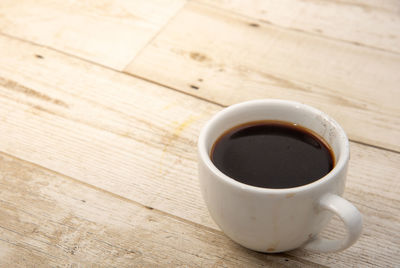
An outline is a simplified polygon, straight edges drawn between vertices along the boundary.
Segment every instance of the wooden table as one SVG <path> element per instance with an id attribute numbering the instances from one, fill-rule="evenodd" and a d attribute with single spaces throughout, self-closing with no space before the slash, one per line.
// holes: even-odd
<path id="1" fill-rule="evenodd" d="M 115 0 L 87 1 L 3 0 L 0 4 L 0 267 L 174 267 L 327 267 L 400 267 L 400 4 L 398 0 L 312 0 L 251 0 L 169 0 L 131 1 Z M 242 248 L 227 238 L 211 219 L 201 197 L 197 178 L 196 141 L 202 125 L 215 113 L 230 104 L 257 98 L 278 98 L 295 100 L 317 107 L 334 117 L 345 129 L 351 141 L 351 159 L 345 197 L 356 205 L 364 216 L 364 231 L 359 241 L 346 251 L 334 254 L 314 254 L 301 249 L 281 254 L 261 254 Z M 339 221 L 335 218 L 324 233 L 329 237 L 341 236 L 343 230 Z"/>

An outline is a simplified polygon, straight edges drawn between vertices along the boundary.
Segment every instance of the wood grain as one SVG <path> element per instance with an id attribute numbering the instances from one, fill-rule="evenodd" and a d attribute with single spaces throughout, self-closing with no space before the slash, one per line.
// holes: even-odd
<path id="1" fill-rule="evenodd" d="M 2 36 L 0 40 L 0 122 L 0 147 L 3 152 L 42 166 L 68 176 L 97 189 L 101 189 L 122 197 L 193 223 L 199 231 L 217 229 L 208 214 L 199 192 L 197 181 L 196 140 L 201 126 L 216 112 L 220 110 L 220 106 L 99 66 L 74 58 L 52 50 Z M 400 225 L 400 211 L 399 180 L 400 154 L 351 142 L 352 157 L 345 197 L 356 205 L 364 215 L 365 229 L 363 236 L 353 247 L 339 254 L 312 254 L 299 250 L 288 254 L 314 263 L 346 268 L 350 262 L 353 266 L 376 267 L 387 267 L 400 261 L 399 231 Z M 14 234 L 7 240 L 14 243 L 19 239 Z M 340 232 L 340 226 L 333 226 L 332 233 Z M 122 213 L 116 206 L 111 209 L 118 213 Z M 199 247 L 194 242 L 191 249 Z M 181 237 L 187 237 L 184 231 Z M 39 259 L 48 257 L 40 255 Z"/>
<path id="2" fill-rule="evenodd" d="M 0 202 L 0 265 L 5 267 L 9 265 L 13 267 L 39 266 L 98 267 L 263 267 L 323 267 L 282 253 L 270 255 L 253 252 L 237 245 L 218 231 L 203 229 L 189 222 L 180 220 L 175 217 L 78 182 L 74 180 L 0 153 L 0 183 L 2 191 Z"/>
<path id="3" fill-rule="evenodd" d="M 178 12 L 186 0 L 156 0 L 146 1 L 100 0 L 68 1 L 24 0 L 20 1 L 8 0 L 2 0 L 0 6 L 0 32 L 55 48 L 74 55 L 117 69 L 122 69 L 160 30 L 166 24 L 168 20 Z"/>
<path id="4" fill-rule="evenodd" d="M 258 98 L 280 98 L 297 100 L 314 106 L 326 112 L 338 120 L 345 129 L 352 140 L 400 151 L 400 111 L 399 107 L 400 93 L 398 86 L 400 82 L 400 55 L 288 30 L 268 24 L 260 23 L 254 28 L 254 21 L 206 6 L 190 2 L 168 25 L 132 62 L 126 69 L 127 72 L 212 101 L 224 105 L 228 105 L 246 100 Z"/>
<path id="5" fill-rule="evenodd" d="M 239 0 L 196 0 L 198 1 L 219 8 L 247 16 L 254 19 L 256 24 L 258 19 L 262 22 L 294 31 L 299 31 L 318 36 L 351 43 L 357 45 L 370 47 L 396 53 L 400 53 L 400 6 L 399 1 L 395 0 L 385 1 L 370 1 L 337 1 L 315 0 L 311 1 L 297 0 L 274 0 L 270 1 L 256 0 L 247 1 Z"/>

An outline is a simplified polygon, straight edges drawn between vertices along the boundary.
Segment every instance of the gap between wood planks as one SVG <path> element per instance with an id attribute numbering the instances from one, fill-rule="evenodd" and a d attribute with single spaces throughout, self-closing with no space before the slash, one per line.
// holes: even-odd
<path id="1" fill-rule="evenodd" d="M 67 56 L 75 58 L 92 64 L 112 71 L 120 73 L 140 79 L 145 81 L 174 91 L 209 103 L 216 105 L 222 108 L 225 108 L 229 106 L 201 97 L 197 96 L 173 87 L 164 84 L 142 76 L 136 74 L 132 74 L 124 71 L 120 71 L 111 67 L 83 58 L 55 48 L 44 45 L 28 40 L 24 39 L 0 32 L 0 35 L 23 42 L 31 44 L 36 46 L 45 48 Z M 349 141 L 374 148 L 391 152 L 396 153 L 400 153 L 400 151 L 379 146 L 351 139 Z"/>
<path id="2" fill-rule="evenodd" d="M 256 21 L 257 23 L 251 23 L 254 27 L 258 27 L 258 23 L 263 24 L 267 24 L 274 27 L 284 30 L 289 31 L 300 32 L 318 38 L 341 42 L 370 49 L 376 50 L 396 55 L 400 55 L 398 52 L 390 50 L 369 45 L 354 41 L 350 41 L 343 39 L 319 34 L 296 28 L 282 26 L 271 22 L 267 20 L 263 19 L 255 19 L 247 15 L 230 10 L 216 6 L 201 2 L 195 1 L 197 5 L 202 5 L 207 7 L 216 8 L 226 13 L 230 14 L 234 14 L 235 16 L 243 18 L 252 21 Z M 177 14 L 181 11 L 180 10 Z M 139 54 L 138 53 L 135 57 Z"/>
<path id="3" fill-rule="evenodd" d="M 29 161 L 20 158 L 2 151 L 0 151 L 0 154 L 27 164 L 44 170 L 51 173 L 74 182 L 85 187 L 92 189 L 113 197 L 122 201 L 127 202 L 144 209 L 149 210 L 162 216 L 170 218 L 176 220 L 203 230 L 217 235 L 225 235 L 222 231 L 208 227 L 203 225 L 174 215 L 155 208 L 144 205 L 136 201 L 103 189 L 93 185 L 63 174 L 56 171 Z M 289 253 L 279 253 L 277 254 L 283 258 L 287 258 L 306 264 L 313 266 L 324 267 L 329 267 L 324 265 L 317 263 L 292 255 Z M 48 254 L 39 250 L 36 250 L 39 252 L 54 258 L 61 259 L 61 258 Z M 14 233 L 21 234 L 9 229 L 0 226 L 2 228 Z M 9 242 L 11 241 L 3 241 L 18 246 L 22 246 Z"/>
<path id="4" fill-rule="evenodd" d="M 170 17 L 166 23 L 154 34 L 152 38 L 150 38 L 146 44 L 140 49 L 138 51 L 130 60 L 128 63 L 128 64 L 134 60 L 142 51 L 146 49 L 148 45 L 152 43 L 159 35 L 173 20 L 176 16 L 180 14 L 187 4 L 187 2 L 185 2 L 182 6 L 174 15 Z M 117 71 L 116 70 L 112 68 L 108 68 L 115 71 Z M 92 63 L 94 63 L 91 61 L 87 61 Z M 98 66 L 103 66 L 104 68 L 104 65 L 100 65 Z M 71 54 L 66 54 L 69 55 Z M 124 70 L 126 67 L 125 65 L 125 67 Z M 80 57 L 79 59 L 81 59 Z"/>

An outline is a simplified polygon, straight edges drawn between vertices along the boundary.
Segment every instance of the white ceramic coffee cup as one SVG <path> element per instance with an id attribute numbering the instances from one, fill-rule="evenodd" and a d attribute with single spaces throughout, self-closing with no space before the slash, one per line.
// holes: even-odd
<path id="1" fill-rule="evenodd" d="M 312 107 L 296 102 L 283 100 L 268 99 L 245 102 L 233 105 L 221 111 L 208 121 L 201 131 L 198 142 L 199 164 L 199 177 L 202 194 L 209 211 L 213 219 L 226 235 L 239 244 L 250 249 L 263 252 L 279 252 L 291 250 L 300 247 L 319 252 L 333 252 L 343 250 L 350 246 L 359 238 L 362 228 L 362 217 L 359 211 L 349 202 L 341 197 L 344 191 L 349 155 L 349 146 L 348 139 L 344 131 L 337 122 L 324 113 Z M 334 151 L 335 159 L 335 166 L 327 175 L 312 183 L 297 187 L 284 189 L 272 189 L 256 187 L 244 184 L 229 177 L 215 167 L 210 158 L 210 151 L 215 141 L 227 130 L 233 127 L 244 123 L 259 120 L 278 120 L 294 123 L 312 130 L 325 139 Z M 346 238 L 339 240 L 330 240 L 317 236 L 330 220 L 334 213 L 343 221 L 346 231 Z"/>

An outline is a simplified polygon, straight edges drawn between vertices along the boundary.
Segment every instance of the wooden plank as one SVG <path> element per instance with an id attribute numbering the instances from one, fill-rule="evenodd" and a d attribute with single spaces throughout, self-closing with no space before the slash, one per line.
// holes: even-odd
<path id="1" fill-rule="evenodd" d="M 0 265 L 6 267 L 7 263 L 13 267 L 69 265 L 67 267 L 167 267 L 259 267 L 263 266 L 276 267 L 323 267 L 313 263 L 283 254 L 269 255 L 253 252 L 237 245 L 224 236 L 221 232 L 200 228 L 195 224 L 177 218 L 92 187 L 0 153 L 0 184 L 2 192 L 0 200 Z"/>
<path id="2" fill-rule="evenodd" d="M 239 0 L 197 0 L 197 1 L 216 7 L 247 16 L 254 19 L 293 31 L 300 31 L 319 36 L 352 43 L 357 45 L 373 47 L 379 49 L 400 53 L 400 6 L 399 1 L 395 0 L 383 1 L 330 1 L 274 0 L 270 1 L 256 0 L 247 1 Z"/>
<path id="3" fill-rule="evenodd" d="M 277 98 L 292 99 L 312 105 L 328 113 L 341 123 L 349 135 L 351 139 L 393 150 L 400 151 L 400 92 L 398 88 L 400 81 L 400 55 L 385 52 L 297 32 L 290 31 L 268 24 L 259 23 L 259 27 L 253 27 L 254 21 L 199 4 L 189 3 L 168 25 L 157 38 L 138 55 L 127 68 L 127 72 L 224 105 L 228 105 L 245 100 L 259 98 Z"/>
<path id="4" fill-rule="evenodd" d="M 61 173 L 86 183 L 142 204 L 212 229 L 218 229 L 210 218 L 201 197 L 197 182 L 196 141 L 201 125 L 222 107 L 111 70 L 69 57 L 54 51 L 5 37 L 0 37 L 0 71 L 1 75 L 0 98 L 0 147 L 2 151 Z M 398 232 L 400 209 L 399 181 L 400 154 L 374 148 L 351 142 L 352 156 L 346 197 L 357 205 L 365 217 L 365 233 L 356 245 L 339 254 L 310 254 L 299 250 L 289 254 L 320 264 L 346 267 L 350 263 L 360 266 L 368 266 L 368 262 L 380 268 L 398 262 L 399 245 L 395 242 L 400 239 Z M 339 232 L 341 226 L 334 226 L 333 232 Z M 39 54 L 43 58 L 37 58 L 34 54 Z"/>
<path id="5" fill-rule="evenodd" d="M 212 226 L 197 189 L 196 170 L 196 152 L 195 148 L 197 131 L 211 113 L 218 111 L 220 107 L 177 93 L 126 75 L 108 70 L 49 50 L 6 38 L 1 38 L 0 53 L 5 56 L 0 63 L 0 90 L 0 120 L 5 123 L 0 126 L 0 147 L 4 151 L 89 183 L 108 189 L 116 188 L 125 191 L 117 193 L 144 204 L 168 211 L 182 211 L 176 215 L 188 213 Z M 182 208 L 180 203 L 184 200 L 188 200 L 189 207 Z M 28 132 L 35 141 L 29 140 L 24 137 Z M 175 184 L 173 191 L 164 191 Z M 34 54 L 40 54 L 43 58 L 37 59 Z M 59 133 L 54 135 L 50 128 Z M 147 194 L 155 190 L 151 197 Z M 120 186 L 127 183 L 123 190 Z M 31 155 L 27 159 L 26 151 Z M 176 200 L 171 203 L 165 200 Z M 180 197 L 180 201 L 174 199 Z"/>
<path id="6" fill-rule="evenodd" d="M 0 3 L 0 32 L 61 50 L 86 59 L 120 70 L 152 39 L 167 22 L 173 16 L 179 11 L 186 0 L 162 0 L 140 1 L 107 0 L 97 1 L 90 0 L 78 1 L 67 1 L 25 0 L 19 1 L 5 0 Z"/>

